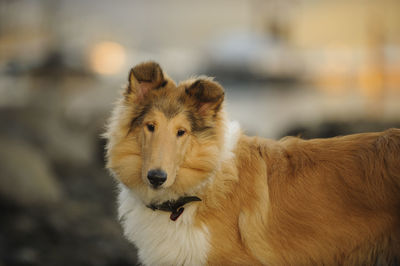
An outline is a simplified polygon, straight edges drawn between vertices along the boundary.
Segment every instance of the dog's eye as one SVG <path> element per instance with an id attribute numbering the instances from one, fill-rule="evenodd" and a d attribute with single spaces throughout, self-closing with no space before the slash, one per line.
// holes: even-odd
<path id="1" fill-rule="evenodd" d="M 147 124 L 147 128 L 150 132 L 154 132 L 155 128 L 156 127 L 152 124 Z"/>
<path id="2" fill-rule="evenodd" d="M 178 130 L 177 135 L 179 137 L 183 136 L 186 132 L 184 131 L 186 130 Z"/>

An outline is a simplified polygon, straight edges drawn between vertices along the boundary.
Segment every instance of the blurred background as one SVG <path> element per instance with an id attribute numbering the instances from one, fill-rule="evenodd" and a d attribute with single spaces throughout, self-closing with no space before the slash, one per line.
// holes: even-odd
<path id="1" fill-rule="evenodd" d="M 222 1 L 146 0 L 0 0 L 0 265 L 137 265 L 135 248 L 124 239 L 116 217 L 115 184 L 104 169 L 104 141 L 99 137 L 115 100 L 126 83 L 129 69 L 143 60 L 156 60 L 176 82 L 200 74 L 212 75 L 226 88 L 226 107 L 231 119 L 239 121 L 247 134 L 275 138 L 287 135 L 299 135 L 304 138 L 327 137 L 352 133 L 382 130 L 400 125 L 400 2 L 396 0 L 226 0 Z"/>

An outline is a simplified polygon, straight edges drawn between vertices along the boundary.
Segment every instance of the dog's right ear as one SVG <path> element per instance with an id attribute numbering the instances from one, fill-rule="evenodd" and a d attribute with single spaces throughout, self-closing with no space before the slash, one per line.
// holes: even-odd
<path id="1" fill-rule="evenodd" d="M 125 96 L 132 96 L 137 103 L 144 99 L 149 92 L 154 89 L 158 89 L 165 86 L 167 82 L 164 77 L 163 71 L 162 70 L 158 63 L 150 61 L 151 62 L 145 62 L 137 65 L 131 69 L 128 80 L 129 84 L 125 92 Z"/>

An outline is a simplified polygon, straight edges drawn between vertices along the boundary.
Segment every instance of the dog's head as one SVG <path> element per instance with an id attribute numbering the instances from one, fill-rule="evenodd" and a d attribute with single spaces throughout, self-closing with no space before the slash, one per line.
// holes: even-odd
<path id="1" fill-rule="evenodd" d="M 223 115 L 221 110 L 224 98 L 224 90 L 219 84 L 208 78 L 201 78 L 188 80 L 177 85 L 165 74 L 157 63 L 147 62 L 135 66 L 129 73 L 129 83 L 111 118 L 106 135 L 108 140 L 107 151 L 108 167 L 119 181 L 140 194 L 144 201 L 164 200 L 190 193 L 202 185 L 218 166 L 223 140 L 224 122 Z"/>

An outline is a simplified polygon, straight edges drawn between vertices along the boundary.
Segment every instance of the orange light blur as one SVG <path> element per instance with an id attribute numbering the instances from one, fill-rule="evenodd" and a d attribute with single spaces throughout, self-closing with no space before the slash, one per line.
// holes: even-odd
<path id="1" fill-rule="evenodd" d="M 115 74 L 121 70 L 125 62 L 126 57 L 126 53 L 124 47 L 119 44 L 115 42 L 100 42 L 95 45 L 91 50 L 89 56 L 90 66 L 93 71 L 103 75 L 110 75 Z"/>

